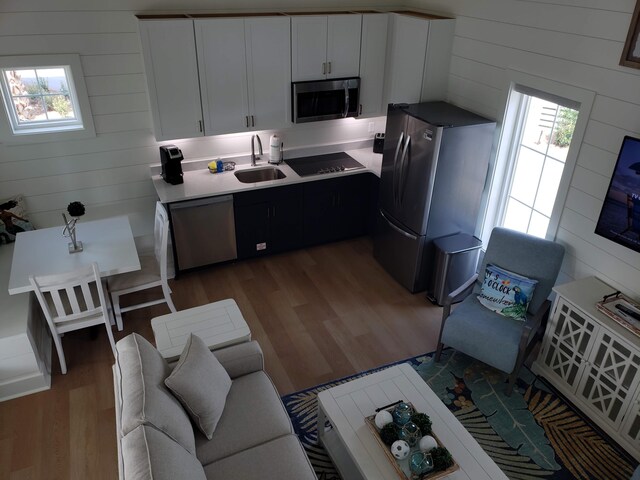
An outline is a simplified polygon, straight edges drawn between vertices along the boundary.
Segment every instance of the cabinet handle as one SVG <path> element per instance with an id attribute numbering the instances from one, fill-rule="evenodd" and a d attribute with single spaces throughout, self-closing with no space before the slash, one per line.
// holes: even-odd
<path id="1" fill-rule="evenodd" d="M 322 63 L 322 74 L 325 75 L 326 73 L 326 63 Z"/>
<path id="2" fill-rule="evenodd" d="M 272 208 L 273 216 L 274 219 L 276 216 L 276 208 L 274 205 Z"/>
<path id="3" fill-rule="evenodd" d="M 249 125 L 249 120 L 248 116 L 245 116 L 245 127 L 247 127 L 248 129 Z"/>
<path id="4" fill-rule="evenodd" d="M 202 120 L 198 120 L 198 126 L 199 132 L 203 133 L 203 127 Z"/>
<path id="5" fill-rule="evenodd" d="M 328 62 L 328 72 L 326 73 L 331 74 L 331 62 Z"/>
<path id="6" fill-rule="evenodd" d="M 255 122 L 254 117 L 255 116 L 251 115 L 251 123 L 252 125 L 250 126 L 255 127 Z"/>
<path id="7" fill-rule="evenodd" d="M 362 104 L 360 104 L 359 107 L 359 111 L 358 115 L 362 115 Z"/>

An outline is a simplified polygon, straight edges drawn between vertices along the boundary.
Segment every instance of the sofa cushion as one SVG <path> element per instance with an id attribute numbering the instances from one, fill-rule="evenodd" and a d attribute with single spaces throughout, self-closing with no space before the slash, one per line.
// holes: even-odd
<path id="1" fill-rule="evenodd" d="M 200 430 L 210 440 L 225 406 L 225 402 L 232 383 L 227 372 L 200 337 L 190 334 L 184 349 L 178 362 L 170 375 L 165 380 L 165 384 L 179 400 Z"/>
<path id="2" fill-rule="evenodd" d="M 205 473 L 208 480 L 226 480 L 230 479 L 257 480 L 281 480 L 285 479 L 306 480 L 318 480 L 299 441 L 295 435 L 287 435 L 220 460 L 204 467 Z"/>
<path id="3" fill-rule="evenodd" d="M 168 436 L 152 427 L 144 425 L 140 425 L 129 433 L 122 439 L 124 472 L 124 479 L 129 480 L 171 480 L 181 478 L 192 480 L 206 480 L 204 469 L 197 458 L 191 454 Z"/>
<path id="4" fill-rule="evenodd" d="M 134 333 L 120 340 L 116 345 L 116 365 L 119 371 L 122 412 L 121 417 L 121 435 L 126 435 L 141 424 L 151 425 L 165 433 L 191 453 L 195 453 L 195 444 L 193 428 L 186 412 L 177 400 L 165 386 L 164 381 L 170 373 L 170 368 L 166 361 L 156 349 L 145 339 L 139 335 Z"/>
<path id="5" fill-rule="evenodd" d="M 226 401 L 224 412 L 210 441 L 205 436 L 196 431 L 196 455 L 204 466 L 222 458 L 293 432 L 291 423 L 278 394 L 269 377 L 261 371 L 234 379 Z M 238 475 L 233 478 L 244 478 Z"/>

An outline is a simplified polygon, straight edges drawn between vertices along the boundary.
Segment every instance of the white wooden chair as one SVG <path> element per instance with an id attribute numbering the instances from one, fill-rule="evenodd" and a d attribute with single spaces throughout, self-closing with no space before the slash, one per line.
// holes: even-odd
<path id="1" fill-rule="evenodd" d="M 66 361 L 62 347 L 61 338 L 64 333 L 100 324 L 105 325 L 112 350 L 115 357 L 115 344 L 110 322 L 106 292 L 101 281 L 97 262 L 81 268 L 61 274 L 34 276 L 29 277 L 30 282 L 33 287 L 50 329 L 58 354 L 62 373 L 66 374 L 67 370 Z"/>
<path id="2" fill-rule="evenodd" d="M 114 276 L 108 279 L 108 286 L 114 311 L 117 327 L 120 332 L 123 328 L 122 313 L 166 302 L 172 313 L 176 313 L 176 309 L 171 298 L 171 290 L 168 284 L 167 273 L 167 249 L 169 230 L 169 221 L 167 212 L 161 203 L 157 201 L 155 214 L 154 235 L 155 244 L 154 249 L 154 255 L 140 255 L 141 270 Z M 163 298 L 125 307 L 120 307 L 120 297 L 127 294 L 156 287 L 162 287 Z"/>

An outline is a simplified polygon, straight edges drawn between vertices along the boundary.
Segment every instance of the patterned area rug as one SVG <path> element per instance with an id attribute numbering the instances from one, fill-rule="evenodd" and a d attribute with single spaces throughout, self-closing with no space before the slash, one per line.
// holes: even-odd
<path id="1" fill-rule="evenodd" d="M 430 353 L 397 363 L 410 363 L 465 427 L 511 480 L 628 480 L 637 463 L 616 445 L 607 440 L 579 413 L 552 390 L 544 380 L 538 378 L 524 367 L 511 398 L 504 395 L 506 375 L 488 366 L 452 350 L 445 350 L 440 363 L 433 362 Z M 317 436 L 316 413 L 318 392 L 388 367 L 382 367 L 282 397 L 300 439 L 320 480 L 341 480 L 324 449 L 316 444 Z"/>

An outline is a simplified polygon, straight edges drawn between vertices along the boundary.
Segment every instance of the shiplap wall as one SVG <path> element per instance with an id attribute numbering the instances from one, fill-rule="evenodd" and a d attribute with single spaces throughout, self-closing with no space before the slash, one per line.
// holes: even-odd
<path id="1" fill-rule="evenodd" d="M 628 294 L 640 299 L 640 254 L 593 234 L 624 134 L 640 136 L 640 71 L 618 65 L 636 0 L 413 0 L 412 5 L 417 8 L 455 16 L 457 20 L 449 81 L 448 98 L 451 102 L 501 121 L 505 98 L 506 69 L 510 68 L 594 91 L 596 96 L 561 219 L 557 240 L 566 246 L 567 251 L 560 278 L 561 282 L 593 275 Z"/>
<path id="2" fill-rule="evenodd" d="M 591 90 L 597 94 L 568 195 L 557 238 L 568 247 L 562 274 L 565 279 L 595 275 L 626 292 L 640 298 L 640 255 L 592 234 L 623 135 L 640 135 L 640 72 L 617 65 L 636 0 L 408 0 L 394 2 L 457 17 L 448 95 L 451 102 L 498 120 L 502 112 L 506 69 L 513 68 Z M 80 200 L 88 205 L 88 219 L 118 214 L 129 214 L 136 236 L 150 232 L 155 195 L 146 166 L 158 161 L 158 143 L 153 138 L 135 14 L 147 11 L 275 10 L 309 8 L 346 8 L 342 1 L 286 0 L 266 4 L 257 0 L 192 1 L 158 0 L 1 0 L 0 5 L 0 55 L 55 53 L 80 53 L 98 134 L 96 139 L 20 146 L 0 145 L 0 198 L 24 192 L 35 223 L 40 226 L 59 225 L 57 218 L 71 200 Z M 283 131 L 287 147 L 367 137 L 368 120 L 354 120 L 350 123 L 328 122 Z M 250 135 L 241 134 L 176 141 L 188 158 L 248 153 Z M 393 5 L 393 0 L 351 0 L 350 7 Z"/>
<path id="3" fill-rule="evenodd" d="M 112 0 L 107 2 L 94 0 L 1 0 L 0 5 L 0 55 L 80 53 L 97 134 L 94 139 L 20 145 L 0 144 L 0 200 L 21 192 L 25 195 L 30 218 L 40 228 L 62 224 L 61 213 L 71 201 L 80 200 L 87 206 L 86 220 L 128 213 L 135 236 L 148 236 L 152 231 L 155 191 L 150 180 L 148 165 L 159 162 L 158 144 L 153 136 L 141 50 L 135 14 L 147 12 L 205 12 L 244 9 L 250 11 L 345 7 L 340 1 L 304 0 L 286 0 L 265 5 L 261 0 L 219 1 Z M 307 145 L 331 143 L 371 137 L 367 126 L 374 120 L 376 132 L 384 130 L 384 118 L 356 120 L 352 119 L 297 126 L 282 132 L 286 149 Z M 250 134 L 235 134 L 163 143 L 176 143 L 183 151 L 186 158 L 226 156 L 250 153 Z M 354 0 L 349 4 L 355 6 L 383 4 L 374 0 Z M 265 130 L 261 140 L 267 149 L 270 132 Z"/>

